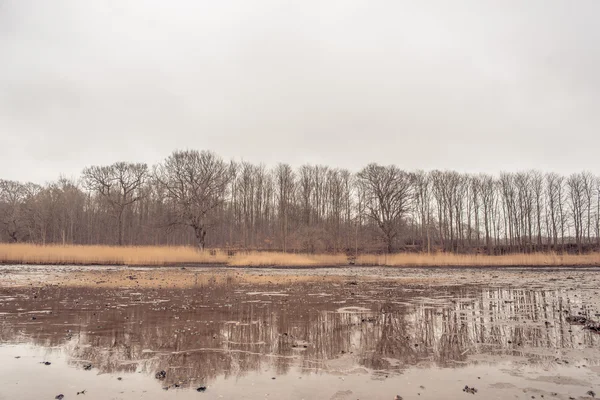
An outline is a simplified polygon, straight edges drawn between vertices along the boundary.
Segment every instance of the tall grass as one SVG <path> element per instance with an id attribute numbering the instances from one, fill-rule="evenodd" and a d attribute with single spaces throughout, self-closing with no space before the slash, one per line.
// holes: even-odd
<path id="1" fill-rule="evenodd" d="M 320 255 L 263 252 L 240 252 L 232 256 L 223 251 L 209 252 L 199 252 L 194 247 L 138 246 L 80 246 L 70 245 L 64 246 L 56 245 L 44 246 L 28 244 L 0 244 L 0 263 L 9 264 L 38 264 L 113 265 L 148 265 L 193 264 L 222 264 L 232 266 L 340 266 L 348 265 L 349 259 L 344 254 Z M 580 266 L 600 266 L 600 253 L 581 255 L 562 255 L 551 253 L 517 254 L 499 256 L 477 255 L 461 255 L 446 253 L 424 254 L 402 253 L 389 255 L 361 255 L 354 261 L 358 265 L 400 266 Z"/>
<path id="2" fill-rule="evenodd" d="M 88 265 L 92 264 L 121 265 L 158 265 L 188 263 L 225 263 L 228 259 L 226 255 L 220 252 L 212 255 L 208 252 L 198 252 L 195 248 L 182 246 L 174 247 L 148 246 L 107 246 L 93 245 L 87 246 L 65 245 L 55 245 L 43 246 L 27 244 L 0 244 L 0 263 L 31 264 L 77 264 Z"/>
<path id="3" fill-rule="evenodd" d="M 549 253 L 513 254 L 493 256 L 487 255 L 466 255 L 447 253 L 435 253 L 431 254 L 417 253 L 401 253 L 403 254 L 379 255 L 362 255 L 358 257 L 356 263 L 360 265 L 405 266 L 600 266 L 600 253 L 595 253 L 580 255 L 563 254 Z"/>
<path id="4" fill-rule="evenodd" d="M 228 264 L 232 266 L 320 266 L 339 266 L 348 264 L 348 259 L 345 255 L 341 254 L 334 255 L 320 254 L 315 255 L 311 254 L 271 253 L 263 252 L 251 252 L 244 254 L 238 254 L 231 259 Z"/>

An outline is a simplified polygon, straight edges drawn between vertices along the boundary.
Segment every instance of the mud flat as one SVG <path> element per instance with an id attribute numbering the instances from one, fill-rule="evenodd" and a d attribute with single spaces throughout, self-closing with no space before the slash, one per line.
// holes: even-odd
<path id="1" fill-rule="evenodd" d="M 0 399 L 52 399 L 62 394 L 65 399 L 380 399 L 461 399 L 468 398 L 501 399 L 590 399 L 600 395 L 600 335 L 573 320 L 600 321 L 600 268 L 412 268 L 346 267 L 307 269 L 168 268 L 0 266 Z"/>

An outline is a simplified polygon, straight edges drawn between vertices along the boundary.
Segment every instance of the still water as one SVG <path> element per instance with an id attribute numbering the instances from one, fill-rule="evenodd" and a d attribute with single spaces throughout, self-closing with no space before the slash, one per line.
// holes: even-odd
<path id="1" fill-rule="evenodd" d="M 586 275 L 578 275 L 574 281 L 561 280 L 541 285 L 452 283 L 448 285 L 401 284 L 392 280 L 318 279 L 289 285 L 273 283 L 251 284 L 229 280 L 206 282 L 191 288 L 158 288 L 22 286 L 0 288 L 0 399 L 52 399 L 63 393 L 64 398 L 107 399 L 362 399 L 460 399 L 473 395 L 462 391 L 466 386 L 477 389 L 476 396 L 488 399 L 521 398 L 592 398 L 600 389 L 600 335 L 566 321 L 570 314 L 599 320 L 598 289 L 586 283 Z"/>

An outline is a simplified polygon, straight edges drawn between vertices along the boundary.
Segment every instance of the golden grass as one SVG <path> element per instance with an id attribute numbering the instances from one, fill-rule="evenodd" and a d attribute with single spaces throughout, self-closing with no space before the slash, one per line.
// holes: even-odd
<path id="1" fill-rule="evenodd" d="M 0 263 L 9 264 L 20 264 L 131 265 L 208 264 L 223 264 L 231 266 L 348 266 L 349 259 L 344 254 L 320 255 L 265 252 L 240 252 L 230 257 L 223 251 L 209 252 L 199 252 L 194 247 L 176 246 L 104 246 L 94 245 L 90 246 L 58 245 L 43 246 L 30 244 L 0 244 Z M 600 266 L 600 253 L 581 255 L 562 255 L 551 253 L 515 254 L 500 256 L 476 255 L 461 255 L 446 253 L 423 254 L 413 253 L 403 253 L 390 255 L 360 255 L 356 260 L 356 265 L 402 266 L 574 266 Z"/>
<path id="2" fill-rule="evenodd" d="M 4 263 L 27 264 L 80 264 L 84 265 L 95 264 L 120 265 L 158 265 L 188 263 L 225 263 L 228 259 L 224 253 L 218 252 L 214 256 L 208 252 L 200 252 L 193 248 L 181 246 L 173 247 L 149 246 L 125 246 L 121 247 L 93 245 L 88 246 L 58 245 L 43 246 L 27 244 L 0 244 L 0 262 Z"/>
<path id="3" fill-rule="evenodd" d="M 595 253 L 579 255 L 548 253 L 514 254 L 493 256 L 487 255 L 466 255 L 447 253 L 434 253 L 430 254 L 420 253 L 401 253 L 403 254 L 381 255 L 362 255 L 358 257 L 356 263 L 360 265 L 405 266 L 568 266 L 592 266 L 590 265 L 600 266 L 600 253 Z"/>
<path id="4" fill-rule="evenodd" d="M 235 256 L 229 261 L 228 265 L 235 266 L 339 266 L 348 264 L 348 258 L 342 254 L 333 255 L 321 254 L 316 255 L 308 254 L 276 253 L 258 252 L 252 252 L 244 254 L 239 254 Z"/>

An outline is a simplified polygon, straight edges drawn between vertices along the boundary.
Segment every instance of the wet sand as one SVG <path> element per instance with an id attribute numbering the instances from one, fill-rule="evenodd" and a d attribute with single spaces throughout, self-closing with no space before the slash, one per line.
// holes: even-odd
<path id="1" fill-rule="evenodd" d="M 398 395 L 405 399 L 461 399 L 473 396 L 488 399 L 593 398 L 592 392 L 600 393 L 600 334 L 567 322 L 570 314 L 600 321 L 600 268 L 398 268 L 356 267 L 305 269 L 167 268 L 0 266 L 0 399 L 52 399 L 63 393 L 64 398 L 105 399 L 393 399 Z M 478 389 L 475 395 L 464 391 L 465 386 Z M 164 380 L 155 377 L 164 370 Z"/>

